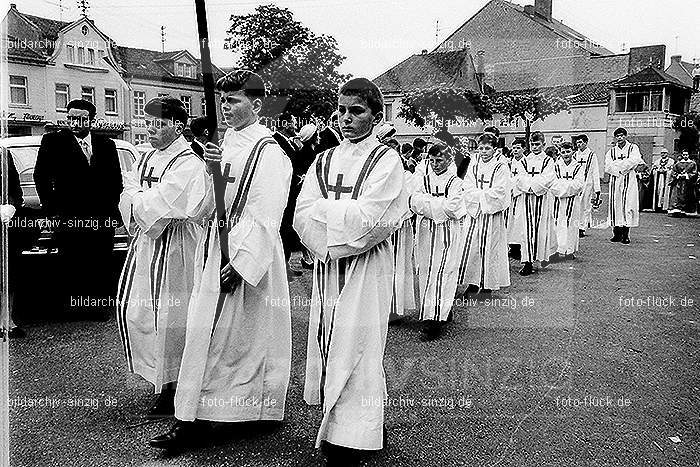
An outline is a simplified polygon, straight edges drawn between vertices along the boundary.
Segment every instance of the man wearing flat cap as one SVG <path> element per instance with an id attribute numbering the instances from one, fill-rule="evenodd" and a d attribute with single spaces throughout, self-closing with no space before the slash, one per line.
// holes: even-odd
<path id="1" fill-rule="evenodd" d="M 91 130 L 96 111 L 94 104 L 84 100 L 73 100 L 67 104 L 67 117 L 69 128 L 46 134 L 42 138 L 34 173 L 34 180 L 41 203 L 44 216 L 54 219 L 55 239 L 58 250 L 59 268 L 57 290 L 61 291 L 58 298 L 59 306 L 66 311 L 75 312 L 89 311 L 98 312 L 100 317 L 107 318 L 110 312 L 110 297 L 114 296 L 113 266 L 112 255 L 115 227 L 119 225 L 117 205 L 122 187 L 121 171 L 115 144 L 112 140 Z"/>
<path id="2" fill-rule="evenodd" d="M 148 102 L 145 107 L 149 140 L 154 149 L 144 155 L 132 171 L 124 175 L 124 188 L 119 203 L 119 211 L 132 239 L 119 283 L 117 316 L 120 336 L 125 352 L 128 370 L 139 375 L 154 385 L 159 396 L 147 414 L 150 418 L 173 415 L 174 411 L 174 393 L 184 347 L 188 305 L 195 275 L 194 255 L 204 229 L 203 225 L 213 196 L 212 184 L 203 160 L 196 155 L 182 134 L 188 119 L 188 114 L 181 100 L 168 96 L 154 99 Z"/>

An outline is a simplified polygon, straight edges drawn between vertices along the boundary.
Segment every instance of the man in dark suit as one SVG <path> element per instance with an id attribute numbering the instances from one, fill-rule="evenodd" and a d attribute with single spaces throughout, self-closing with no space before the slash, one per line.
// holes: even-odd
<path id="1" fill-rule="evenodd" d="M 190 122 L 190 129 L 194 137 L 194 138 L 191 144 L 192 149 L 200 158 L 204 159 L 204 148 L 208 141 L 209 132 L 208 127 L 208 116 L 202 116 L 194 119 Z"/>
<path id="2" fill-rule="evenodd" d="M 71 311 L 102 311 L 102 317 L 107 318 L 115 303 L 116 282 L 114 281 L 112 252 L 115 227 L 121 224 L 118 206 L 122 185 L 121 171 L 115 144 L 110 138 L 90 132 L 96 111 L 92 103 L 82 100 L 73 100 L 67 105 L 69 129 L 64 129 L 43 136 L 34 172 L 34 178 L 44 215 L 53 221 L 61 268 L 58 274 L 62 306 Z"/>

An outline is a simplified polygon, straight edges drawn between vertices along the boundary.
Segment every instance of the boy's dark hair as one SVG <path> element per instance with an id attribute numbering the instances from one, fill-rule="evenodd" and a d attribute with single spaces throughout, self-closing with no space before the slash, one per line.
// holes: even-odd
<path id="1" fill-rule="evenodd" d="M 546 140 L 544 135 L 541 131 L 537 131 L 532 133 L 530 138 L 531 142 L 533 142 L 538 141 L 543 143 L 544 144 Z"/>
<path id="2" fill-rule="evenodd" d="M 437 141 L 432 145 L 428 151 L 428 155 L 429 157 L 438 155 L 440 153 L 450 148 L 449 147 L 448 145 L 441 141 Z"/>
<path id="3" fill-rule="evenodd" d="M 201 116 L 194 119 L 190 122 L 190 129 L 192 133 L 195 137 L 199 137 L 203 135 L 205 130 L 209 130 L 209 118 L 206 116 Z"/>
<path id="4" fill-rule="evenodd" d="M 496 148 L 498 143 L 498 139 L 493 135 L 489 133 L 485 133 L 481 135 L 480 135 L 477 141 L 480 144 L 487 144 L 491 146 L 495 149 Z"/>
<path id="5" fill-rule="evenodd" d="M 498 137 L 500 136 L 500 131 L 497 127 L 493 126 L 489 126 L 483 129 L 484 134 L 485 133 L 491 133 Z"/>
<path id="6" fill-rule="evenodd" d="M 152 99 L 145 104 L 144 108 L 144 112 L 149 115 L 167 120 L 178 121 L 182 123 L 184 127 L 187 123 L 189 116 L 184 104 L 181 100 L 171 96 L 165 96 Z"/>
<path id="7" fill-rule="evenodd" d="M 398 140 L 394 138 L 392 138 L 386 141 L 388 142 L 384 143 L 388 146 L 399 146 L 400 148 L 400 144 Z"/>
<path id="8" fill-rule="evenodd" d="M 413 144 L 414 149 L 423 151 L 422 150 L 428 145 L 426 141 L 419 137 L 414 139 Z"/>
<path id="9" fill-rule="evenodd" d="M 91 120 L 95 118 L 96 112 L 96 108 L 91 102 L 81 99 L 77 99 L 70 101 L 67 105 L 67 110 L 74 108 L 81 110 L 85 110 L 89 112 L 89 119 Z"/>
<path id="10" fill-rule="evenodd" d="M 572 143 L 568 141 L 564 141 L 560 146 L 561 149 L 569 149 L 573 150 L 574 148 L 573 143 Z"/>
<path id="11" fill-rule="evenodd" d="M 413 151 L 413 146 L 409 143 L 403 143 L 401 147 L 401 152 L 402 154 L 406 154 Z"/>
<path id="12" fill-rule="evenodd" d="M 355 78 L 350 80 L 341 86 L 339 93 L 341 95 L 358 97 L 364 100 L 374 115 L 384 111 L 384 101 L 382 93 L 376 85 L 371 81 L 365 78 Z"/>
<path id="13" fill-rule="evenodd" d="M 589 140 L 589 139 L 587 135 L 583 134 L 579 135 L 575 138 L 576 141 L 581 140 L 588 144 Z"/>
<path id="14" fill-rule="evenodd" d="M 620 127 L 615 130 L 614 135 L 615 137 L 619 135 L 623 135 L 627 136 L 628 134 L 627 130 L 624 128 Z"/>
<path id="15" fill-rule="evenodd" d="M 546 155 L 550 157 L 557 156 L 558 156 L 559 152 L 558 148 L 554 146 L 549 146 L 544 151 Z"/>
<path id="16" fill-rule="evenodd" d="M 264 99 L 266 96 L 266 90 L 265 85 L 261 77 L 257 74 L 249 70 L 241 69 L 237 69 L 228 73 L 217 81 L 215 85 L 215 90 L 225 93 L 243 91 L 244 95 L 250 99 Z"/>
<path id="17" fill-rule="evenodd" d="M 435 138 L 451 147 L 455 146 L 457 142 L 455 137 L 450 133 L 443 129 L 439 131 L 434 135 Z"/>
<path id="18" fill-rule="evenodd" d="M 512 144 L 515 145 L 520 145 L 524 150 L 526 147 L 526 142 L 524 138 L 516 138 L 513 142 Z"/>

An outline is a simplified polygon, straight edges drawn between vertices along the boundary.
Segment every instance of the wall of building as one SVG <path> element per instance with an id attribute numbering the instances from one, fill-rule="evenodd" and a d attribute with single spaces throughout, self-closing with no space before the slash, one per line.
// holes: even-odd
<path id="1" fill-rule="evenodd" d="M 8 113 L 7 117 L 10 134 L 17 134 L 27 132 L 33 135 L 40 135 L 44 133 L 44 127 L 50 117 L 47 114 L 46 75 L 46 67 L 38 65 L 32 65 L 20 63 L 8 63 L 8 72 L 9 76 L 21 76 L 27 78 L 27 105 L 19 105 L 8 102 Z"/>

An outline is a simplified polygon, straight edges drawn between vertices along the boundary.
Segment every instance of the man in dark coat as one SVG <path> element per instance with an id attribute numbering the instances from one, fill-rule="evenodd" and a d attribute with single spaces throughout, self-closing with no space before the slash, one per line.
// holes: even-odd
<path id="1" fill-rule="evenodd" d="M 116 282 L 114 278 L 112 253 L 115 228 L 121 223 L 118 207 L 119 196 L 122 190 L 121 170 L 115 144 L 110 138 L 90 132 L 96 111 L 92 103 L 82 100 L 73 100 L 67 105 L 69 128 L 44 135 L 38 154 L 34 175 L 34 179 L 44 215 L 53 222 L 56 244 L 58 248 L 60 268 L 57 275 L 57 281 L 63 279 L 60 285 L 62 307 L 71 311 L 101 311 L 104 319 L 115 305 Z"/>
<path id="2" fill-rule="evenodd" d="M 204 159 L 204 148 L 209 140 L 208 117 L 206 116 L 201 116 L 194 119 L 190 122 L 190 129 L 194 138 L 191 144 L 192 149 L 200 158 Z"/>

